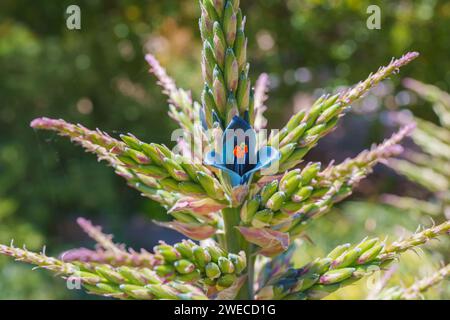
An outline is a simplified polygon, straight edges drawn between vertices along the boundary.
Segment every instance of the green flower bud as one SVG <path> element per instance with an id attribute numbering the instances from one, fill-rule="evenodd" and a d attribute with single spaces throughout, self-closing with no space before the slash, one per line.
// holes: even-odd
<path id="1" fill-rule="evenodd" d="M 178 186 L 178 181 L 175 180 L 171 178 L 166 178 L 159 181 L 161 186 L 166 190 L 170 192 L 177 192 L 179 191 Z"/>
<path id="2" fill-rule="evenodd" d="M 229 47 L 226 51 L 225 62 L 224 75 L 225 73 L 225 81 L 227 85 L 228 91 L 230 91 L 234 92 L 237 90 L 238 86 L 239 76 L 239 72 L 238 63 L 234 54 L 234 51 L 230 48 Z"/>
<path id="3" fill-rule="evenodd" d="M 260 195 L 261 193 L 261 202 L 264 206 L 265 205 L 272 195 L 277 191 L 278 187 L 278 181 L 276 180 L 273 181 L 265 185 L 262 189 Z"/>
<path id="4" fill-rule="evenodd" d="M 193 260 L 194 257 L 192 247 L 192 243 L 191 243 L 187 241 L 182 241 L 184 242 L 176 243 L 174 246 L 175 249 L 180 253 L 182 257 L 189 260 Z"/>
<path id="5" fill-rule="evenodd" d="M 239 70 L 239 71 L 243 71 L 247 62 L 247 43 L 248 41 L 243 31 L 242 30 L 238 30 L 236 36 L 234 47 L 235 56 L 236 56 L 238 62 Z M 239 17 L 238 20 L 239 22 Z"/>
<path id="6" fill-rule="evenodd" d="M 208 195 L 209 196 L 214 199 L 222 200 L 225 199 L 225 194 L 221 187 L 214 178 L 204 172 L 200 171 L 197 172 L 197 177 L 199 182 Z"/>
<path id="7" fill-rule="evenodd" d="M 140 165 L 134 170 L 147 176 L 148 176 L 152 177 L 156 179 L 163 179 L 169 176 L 169 174 L 165 169 L 158 166 L 150 165 Z"/>
<path id="8" fill-rule="evenodd" d="M 164 158 L 163 161 L 163 165 L 164 167 L 168 172 L 172 178 L 178 181 L 189 181 L 190 179 L 186 172 L 183 169 L 177 162 L 169 158 Z"/>
<path id="9" fill-rule="evenodd" d="M 210 255 L 212 261 L 217 263 L 220 257 L 225 257 L 226 255 L 226 253 L 220 248 L 216 246 L 208 246 L 206 248 Z"/>
<path id="10" fill-rule="evenodd" d="M 221 72 L 219 67 L 216 64 L 216 66 L 213 73 L 213 92 L 215 104 L 219 112 L 219 113 L 223 115 L 225 113 L 227 96 L 226 93 L 226 88 L 222 72 Z"/>
<path id="11" fill-rule="evenodd" d="M 301 187 L 297 192 L 296 191 L 292 197 L 292 200 L 299 203 L 304 201 L 310 197 L 313 191 L 313 187 L 311 186 L 304 186 L 306 187 Z"/>
<path id="12" fill-rule="evenodd" d="M 157 165 L 162 166 L 163 161 L 162 161 L 164 157 L 159 151 L 155 144 L 142 144 L 141 146 L 142 150 L 145 154 L 151 158 L 152 162 L 156 164 Z"/>
<path id="13" fill-rule="evenodd" d="M 181 255 L 176 249 L 169 245 L 163 244 L 154 247 L 154 252 L 162 256 L 166 262 L 173 262 L 181 258 Z"/>
<path id="14" fill-rule="evenodd" d="M 384 244 L 375 244 L 374 246 L 363 253 L 361 254 L 357 260 L 357 263 L 360 264 L 364 264 L 372 261 L 377 258 L 379 254 L 383 251 L 384 247 Z"/>
<path id="15" fill-rule="evenodd" d="M 220 288 L 227 288 L 233 285 L 236 280 L 236 275 L 234 274 L 226 274 L 222 276 L 217 280 L 217 286 Z"/>
<path id="16" fill-rule="evenodd" d="M 302 170 L 302 178 L 301 183 L 302 181 L 302 185 L 307 185 L 316 177 L 318 172 L 320 171 L 321 165 L 320 163 L 313 163 L 311 164 L 310 164 Z"/>
<path id="17" fill-rule="evenodd" d="M 106 265 L 103 265 L 95 267 L 95 271 L 103 277 L 112 282 L 116 283 L 120 283 L 125 281 L 124 277 L 119 273 L 114 270 L 110 267 L 107 267 Z"/>
<path id="18" fill-rule="evenodd" d="M 178 190 L 182 193 L 186 195 L 197 196 L 205 195 L 206 193 L 204 189 L 202 187 L 195 183 L 189 182 L 180 182 L 178 185 Z"/>
<path id="19" fill-rule="evenodd" d="M 301 123 L 286 135 L 280 143 L 280 147 L 281 147 L 289 143 L 298 141 L 302 136 L 304 133 L 306 129 L 306 125 L 305 123 Z"/>
<path id="20" fill-rule="evenodd" d="M 283 223 L 289 222 L 291 220 L 291 216 L 288 214 L 284 212 L 280 211 L 276 212 L 275 212 L 271 221 L 271 225 L 279 225 Z"/>
<path id="21" fill-rule="evenodd" d="M 206 39 L 203 43 L 203 53 L 205 72 L 207 76 L 207 81 L 211 86 L 212 82 L 213 78 L 212 79 L 214 69 L 216 65 L 216 61 L 214 51 L 209 41 Z"/>
<path id="22" fill-rule="evenodd" d="M 256 228 L 261 228 L 265 227 L 269 225 L 273 217 L 273 213 L 272 211 L 268 209 L 264 209 L 257 212 L 255 214 L 252 220 L 252 226 L 254 226 Z"/>
<path id="23" fill-rule="evenodd" d="M 165 278 L 170 280 L 174 278 L 176 274 L 175 272 L 175 268 L 173 266 L 169 265 L 159 265 L 154 267 L 154 270 L 158 276 Z"/>
<path id="24" fill-rule="evenodd" d="M 220 277 L 221 276 L 221 272 L 219 266 L 215 263 L 211 262 L 206 265 L 205 270 L 206 276 L 210 279 L 216 279 Z"/>
<path id="25" fill-rule="evenodd" d="M 202 277 L 201 273 L 199 269 L 194 269 L 191 273 L 185 274 L 181 274 L 176 276 L 176 279 L 180 281 L 185 282 L 192 283 L 197 281 L 201 279 Z"/>
<path id="26" fill-rule="evenodd" d="M 236 36 L 237 28 L 237 18 L 232 4 L 228 1 L 225 6 L 223 22 L 223 27 L 225 34 L 228 46 L 233 47 Z"/>
<path id="27" fill-rule="evenodd" d="M 191 262 L 190 261 L 185 259 L 180 259 L 182 260 L 175 261 L 174 266 L 177 272 L 178 272 L 182 274 L 187 274 L 193 272 L 195 268 L 195 265 Z"/>
<path id="28" fill-rule="evenodd" d="M 127 166 L 132 167 L 134 167 L 138 165 L 138 164 L 135 160 L 128 156 L 124 155 L 118 155 L 117 157 L 121 162 Z"/>
<path id="29" fill-rule="evenodd" d="M 285 162 L 280 165 L 280 171 L 288 170 L 298 165 L 309 151 L 312 147 L 303 147 L 299 148 L 296 148 L 294 151 Z"/>
<path id="30" fill-rule="evenodd" d="M 272 210 L 273 211 L 277 211 L 279 210 L 286 199 L 286 195 L 284 192 L 280 191 L 272 195 L 266 204 L 266 207 Z"/>
<path id="31" fill-rule="evenodd" d="M 304 205 L 305 204 L 301 203 L 292 202 L 289 201 L 284 203 L 283 204 L 280 209 L 283 212 L 291 215 L 297 213 Z"/>
<path id="32" fill-rule="evenodd" d="M 141 146 L 142 144 L 143 143 L 133 136 L 129 135 L 125 135 L 121 134 L 120 137 L 130 148 L 138 151 L 142 151 Z"/>
<path id="33" fill-rule="evenodd" d="M 222 69 L 224 68 L 225 56 L 225 50 L 227 46 L 226 42 L 225 37 L 221 28 L 220 23 L 216 21 L 213 26 L 213 38 L 215 57 L 217 62 Z"/>
<path id="34" fill-rule="evenodd" d="M 284 179 L 284 178 L 280 181 L 280 185 L 279 189 L 286 194 L 286 197 L 290 197 L 297 189 L 301 180 L 301 175 L 297 173 L 288 179 Z"/>
<path id="35" fill-rule="evenodd" d="M 117 272 L 119 272 L 121 276 L 122 276 L 127 279 L 130 283 L 137 285 L 144 285 L 148 283 L 146 279 L 138 272 L 134 269 L 124 266 L 120 266 L 122 267 L 117 268 Z M 160 282 L 155 282 L 158 283 Z"/>
<path id="36" fill-rule="evenodd" d="M 211 21 L 219 21 L 219 17 L 213 4 L 211 0 L 204 0 L 203 3 L 204 8 L 207 13 L 208 17 Z"/>
<path id="37" fill-rule="evenodd" d="M 214 8 L 221 19 L 223 16 L 224 10 L 225 0 L 212 0 Z"/>
<path id="38" fill-rule="evenodd" d="M 373 247 L 377 242 L 378 244 L 379 239 L 377 238 L 374 238 L 370 239 L 365 239 L 359 243 L 356 247 L 357 248 L 361 249 L 362 252 L 364 252 L 368 250 Z"/>
<path id="39" fill-rule="evenodd" d="M 220 257 L 218 260 L 218 265 L 222 273 L 234 273 L 235 269 L 233 263 L 228 259 L 224 257 Z"/>
<path id="40" fill-rule="evenodd" d="M 316 122 L 319 124 L 322 123 L 326 123 L 332 119 L 333 117 L 337 116 L 342 109 L 342 107 L 341 103 L 336 103 L 334 104 L 322 112 L 322 113 L 319 117 Z"/>
<path id="41" fill-rule="evenodd" d="M 351 265 L 355 263 L 361 253 L 361 249 L 357 248 L 353 248 L 355 249 L 350 249 L 345 252 L 333 261 L 331 266 L 333 269 L 340 268 L 344 268 Z"/>
<path id="42" fill-rule="evenodd" d="M 243 113 L 248 110 L 249 106 L 250 96 L 250 83 L 248 78 L 243 71 L 240 75 L 239 78 L 239 82 L 237 92 L 237 100 L 240 111 Z"/>
<path id="43" fill-rule="evenodd" d="M 249 224 L 251 221 L 254 215 L 258 210 L 260 203 L 258 199 L 254 198 L 253 199 L 247 200 L 244 204 L 241 209 L 240 215 L 241 219 L 245 224 Z"/>
<path id="44" fill-rule="evenodd" d="M 332 284 L 340 282 L 348 278 L 350 278 L 355 270 L 355 268 L 339 268 L 341 269 L 332 270 L 327 272 L 323 275 L 320 278 L 319 282 L 322 284 Z"/>
<path id="45" fill-rule="evenodd" d="M 239 115 L 239 112 L 236 99 L 235 100 L 234 94 L 230 92 L 228 96 L 226 109 L 227 111 L 227 121 L 228 123 L 231 122 L 232 118 L 237 115 Z"/>
<path id="46" fill-rule="evenodd" d="M 195 260 L 196 264 L 201 268 L 204 268 L 211 260 L 211 256 L 208 251 L 200 246 L 195 246 L 193 249 L 193 253 Z"/>
<path id="47" fill-rule="evenodd" d="M 351 247 L 350 243 L 345 243 L 347 244 L 340 245 L 333 249 L 327 256 L 327 258 L 333 259 L 333 260 L 337 258 L 342 254 L 348 249 Z"/>
<path id="48" fill-rule="evenodd" d="M 234 265 L 236 274 L 240 274 L 241 273 L 245 270 L 246 266 L 246 262 L 245 253 L 242 253 L 242 255 L 235 254 L 231 253 L 229 253 L 228 258 L 233 264 Z"/>
<path id="49" fill-rule="evenodd" d="M 232 4 L 234 11 L 237 11 L 239 8 L 240 0 L 230 0 L 228 1 Z"/>
<path id="50" fill-rule="evenodd" d="M 281 155 L 279 162 L 279 163 L 283 163 L 284 162 L 291 156 L 294 151 L 296 147 L 297 143 L 290 143 L 286 145 L 285 145 L 279 149 L 279 151 Z"/>
<path id="51" fill-rule="evenodd" d="M 169 286 L 164 284 L 159 284 L 161 285 L 148 285 L 144 287 L 149 290 L 153 295 L 159 299 L 165 299 L 176 300 L 178 299 L 177 292 L 177 291 Z"/>

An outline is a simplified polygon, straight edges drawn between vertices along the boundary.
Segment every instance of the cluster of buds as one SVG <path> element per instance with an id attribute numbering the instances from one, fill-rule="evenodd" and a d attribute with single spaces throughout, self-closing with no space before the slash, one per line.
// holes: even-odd
<path id="1" fill-rule="evenodd" d="M 162 243 L 154 248 L 155 256 L 157 263 L 154 269 L 158 275 L 171 280 L 175 279 L 183 282 L 194 283 L 199 281 L 208 286 L 212 286 L 219 290 L 227 288 L 234 284 L 238 276 L 243 273 L 246 267 L 246 258 L 243 252 L 239 254 L 228 253 L 218 246 L 214 245 L 202 246 L 196 245 L 194 242 L 185 240 L 172 246 Z"/>
<path id="2" fill-rule="evenodd" d="M 356 245 L 344 244 L 335 248 L 324 258 L 319 258 L 299 269 L 291 268 L 283 274 L 270 280 L 259 290 L 258 295 L 260 299 L 320 299 L 342 287 L 350 284 L 365 276 L 384 268 L 396 259 L 400 253 L 415 248 L 440 235 L 448 233 L 450 229 L 449 221 L 417 233 L 407 239 L 395 242 L 388 246 L 377 238 L 365 239 Z"/>
<path id="3" fill-rule="evenodd" d="M 204 109 L 206 121 L 210 128 L 217 119 L 213 119 L 214 112 L 223 123 L 229 123 L 235 115 L 244 114 L 247 110 L 252 118 L 254 101 L 249 76 L 249 66 L 247 62 L 247 39 L 244 32 L 245 24 L 245 19 L 239 6 L 239 0 L 201 0 L 200 4 L 202 13 L 199 22 L 203 43 L 202 60 L 202 68 L 205 85 L 202 95 L 202 102 Z"/>
<path id="4" fill-rule="evenodd" d="M 369 90 L 377 85 L 381 81 L 387 78 L 394 73 L 401 67 L 409 63 L 419 55 L 415 52 L 411 52 L 398 59 L 393 59 L 389 65 L 381 68 L 375 73 L 371 75 L 364 81 L 347 91 L 342 93 L 331 96 L 323 96 L 319 98 L 307 112 L 301 111 L 292 116 L 286 125 L 280 130 L 271 136 L 268 141 L 269 145 L 275 145 L 279 142 L 280 152 L 282 155 L 280 162 L 279 173 L 297 166 L 300 163 L 306 154 L 317 144 L 318 140 L 327 134 L 335 128 L 339 119 L 354 101 L 365 95 Z"/>

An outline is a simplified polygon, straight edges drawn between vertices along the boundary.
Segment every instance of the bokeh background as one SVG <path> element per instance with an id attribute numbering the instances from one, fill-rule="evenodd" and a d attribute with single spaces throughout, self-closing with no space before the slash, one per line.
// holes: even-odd
<path id="1" fill-rule="evenodd" d="M 197 1 L 185 0 L 144 1 L 118 0 L 53 1 L 1 0 L 0 5 L 0 242 L 7 243 L 13 238 L 16 245 L 26 244 L 29 249 L 39 250 L 46 244 L 48 254 L 57 255 L 68 248 L 93 245 L 75 224 L 77 216 L 87 217 L 115 235 L 115 239 L 135 247 L 151 248 L 158 239 L 176 240 L 178 235 L 153 225 L 151 219 L 168 219 L 163 210 L 131 189 L 106 166 L 65 139 L 48 132 L 36 132 L 28 126 L 33 118 L 41 116 L 61 118 L 93 128 L 98 127 L 114 135 L 131 132 L 145 141 L 172 144 L 169 133 L 176 127 L 167 115 L 167 104 L 143 57 L 146 52 L 153 53 L 181 87 L 192 89 L 194 98 L 198 98 L 202 85 L 200 69 L 200 38 L 197 26 L 199 11 Z M 249 54 L 253 82 L 261 72 L 268 72 L 271 81 L 268 116 L 272 128 L 279 128 L 295 110 L 306 107 L 324 90 L 333 91 L 358 82 L 392 58 L 411 50 L 421 52 L 420 58 L 402 70 L 401 75 L 383 83 L 354 108 L 335 132 L 321 142 L 308 158 L 328 162 L 333 159 L 340 161 L 385 138 L 397 128 L 391 113 L 405 108 L 428 120 L 437 121 L 431 106 L 401 86 L 401 77 L 412 77 L 450 92 L 450 1 L 436 0 L 367 1 L 363 0 L 274 0 L 242 1 L 242 6 L 248 17 Z M 406 194 L 426 198 L 428 193 L 385 167 L 378 166 L 374 174 L 362 183 L 355 194 L 332 213 L 315 223 L 308 234 L 314 243 L 305 242 L 296 256 L 298 264 L 306 263 L 312 256 L 324 254 L 335 245 L 349 241 L 358 241 L 366 235 L 400 235 L 406 230 L 413 231 L 419 223 L 431 224 L 429 218 L 413 212 L 400 211 L 376 203 L 382 193 Z M 68 291 L 61 280 L 53 278 L 44 271 L 31 271 L 29 267 L 0 256 L 0 299 L 93 298 L 76 291 Z M 439 262 L 448 257 L 449 247 L 441 243 L 434 254 L 407 254 L 397 269 L 406 285 L 440 266 Z M 65 9 L 73 3 L 81 7 L 81 30 L 67 30 Z M 367 7 L 373 3 L 381 7 L 381 30 L 370 30 L 366 27 Z M 330 297 L 364 298 L 369 286 L 362 283 Z M 428 297 L 446 299 L 450 297 L 447 283 L 429 293 Z"/>

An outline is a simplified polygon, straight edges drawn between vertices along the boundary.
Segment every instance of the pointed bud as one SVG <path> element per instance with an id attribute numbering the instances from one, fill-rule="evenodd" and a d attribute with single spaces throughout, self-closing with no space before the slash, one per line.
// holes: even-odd
<path id="1" fill-rule="evenodd" d="M 319 117 L 316 122 L 317 124 L 326 123 L 339 114 L 342 109 L 341 103 L 337 103 L 335 104 L 334 104 L 322 112 L 322 113 Z"/>
<path id="2" fill-rule="evenodd" d="M 288 132 L 290 132 L 300 125 L 301 121 L 304 119 L 306 114 L 304 110 L 303 110 L 299 112 L 298 112 L 292 116 L 286 125 Z"/>
<path id="3" fill-rule="evenodd" d="M 182 257 L 189 260 L 193 260 L 194 256 L 193 257 L 192 244 L 187 241 L 182 241 L 184 242 L 176 243 L 174 246 L 175 249 L 180 253 Z"/>
<path id="4" fill-rule="evenodd" d="M 136 163 L 141 164 L 149 164 L 151 161 L 145 154 L 139 151 L 129 148 L 125 148 L 124 153 L 127 156 L 134 160 Z"/>
<path id="5" fill-rule="evenodd" d="M 233 50 L 229 47 L 226 51 L 225 62 L 224 75 L 225 73 L 225 81 L 227 85 L 228 91 L 236 92 L 234 91 L 236 91 L 238 87 L 239 75 L 238 63 L 234 54 Z"/>
<path id="6" fill-rule="evenodd" d="M 279 149 L 279 151 L 281 155 L 281 157 L 279 161 L 281 163 L 285 162 L 292 154 L 294 151 L 296 147 L 297 143 L 290 143 L 286 145 Z"/>
<path id="7" fill-rule="evenodd" d="M 221 72 L 219 67 L 216 65 L 216 66 L 213 73 L 213 92 L 215 104 L 217 108 L 217 109 L 221 115 L 224 115 L 226 107 L 226 102 L 227 98 L 226 91 L 226 87 L 223 76 L 222 72 Z"/>
<path id="8" fill-rule="evenodd" d="M 350 249 L 342 254 L 337 258 L 333 261 L 331 266 L 333 269 L 340 268 L 344 268 L 351 265 L 355 263 L 361 253 L 361 249 L 357 248 L 353 248 L 355 249 Z"/>
<path id="9" fill-rule="evenodd" d="M 119 273 L 114 270 L 111 267 L 107 267 L 106 265 L 103 265 L 95 267 L 96 274 L 97 273 L 108 280 L 114 283 L 120 283 L 125 282 L 125 280 L 123 276 Z"/>
<path id="10" fill-rule="evenodd" d="M 136 137 L 129 135 L 125 135 L 121 134 L 120 137 L 130 148 L 139 151 L 141 151 L 141 148 L 142 142 L 137 139 Z"/>
<path id="11" fill-rule="evenodd" d="M 154 250 L 155 254 L 161 255 L 163 257 L 166 262 L 173 262 L 180 259 L 181 258 L 181 254 L 173 247 L 169 245 L 163 244 L 154 247 Z"/>
<path id="12" fill-rule="evenodd" d="M 207 198 L 205 199 L 201 199 L 185 197 L 178 200 L 175 204 L 168 212 L 170 214 L 177 212 L 189 212 L 203 216 L 207 216 L 212 213 L 219 211 L 226 207 L 226 205 L 215 201 L 212 199 Z"/>
<path id="13" fill-rule="evenodd" d="M 250 98 L 250 83 L 248 78 L 245 74 L 244 72 L 241 72 L 239 79 L 239 81 L 237 93 L 237 100 L 240 112 L 243 113 L 248 110 Z"/>
<path id="14" fill-rule="evenodd" d="M 144 287 L 149 290 L 151 294 L 152 294 L 158 299 L 163 299 L 176 300 L 178 299 L 177 295 L 177 291 L 169 286 L 164 284 L 160 284 L 162 285 L 148 285 Z"/>
<path id="15" fill-rule="evenodd" d="M 357 248 L 361 249 L 362 252 L 364 252 L 368 250 L 373 247 L 377 242 L 378 244 L 379 239 L 377 238 L 374 238 L 370 239 L 365 239 L 359 243 L 356 247 Z"/>
<path id="16" fill-rule="evenodd" d="M 156 179 L 162 179 L 166 178 L 170 175 L 169 174 L 165 169 L 158 166 L 150 165 L 139 165 L 135 170 L 135 171 L 144 175 L 152 177 Z"/>
<path id="17" fill-rule="evenodd" d="M 266 207 L 268 208 L 275 212 L 279 210 L 286 199 L 286 195 L 284 192 L 280 191 L 272 195 L 268 201 L 267 200 Z"/>
<path id="18" fill-rule="evenodd" d="M 239 9 L 240 1 L 241 0 L 230 0 L 228 1 L 232 4 L 234 11 L 237 11 Z"/>
<path id="19" fill-rule="evenodd" d="M 226 255 L 226 253 L 220 248 L 216 246 L 209 246 L 206 248 L 209 253 L 211 257 L 212 261 L 217 263 L 220 257 L 225 257 Z"/>
<path id="20" fill-rule="evenodd" d="M 286 195 L 286 197 L 290 197 L 297 189 L 301 180 L 301 175 L 297 173 L 291 177 L 287 179 L 282 179 L 280 182 L 280 188 L 279 186 L 280 191 L 283 191 Z"/>
<path id="21" fill-rule="evenodd" d="M 311 186 L 305 186 L 307 187 L 302 187 L 296 192 L 292 195 L 292 201 L 300 203 L 308 199 L 311 195 L 313 191 L 313 187 Z"/>
<path id="22" fill-rule="evenodd" d="M 195 259 L 196 264 L 201 268 L 204 268 L 211 260 L 211 256 L 208 251 L 200 246 L 196 246 L 193 248 L 193 252 Z"/>
<path id="23" fill-rule="evenodd" d="M 280 143 L 280 147 L 292 142 L 297 142 L 302 136 L 306 129 L 306 125 L 305 123 L 301 123 L 286 135 Z"/>
<path id="24" fill-rule="evenodd" d="M 200 171 L 197 172 L 197 177 L 199 182 L 208 195 L 209 196 L 215 199 L 222 200 L 226 199 L 225 198 L 225 194 L 220 185 L 213 177 L 204 172 Z"/>
<path id="25" fill-rule="evenodd" d="M 225 0 L 211 0 L 216 11 L 220 18 L 222 18 L 224 13 Z"/>
<path id="26" fill-rule="evenodd" d="M 241 209 L 240 215 L 241 219 L 245 224 L 249 224 L 253 218 L 255 213 L 257 212 L 260 205 L 260 203 L 258 199 L 254 198 L 253 199 L 247 200 L 244 204 Z"/>
<path id="27" fill-rule="evenodd" d="M 154 270 L 158 276 L 162 277 L 166 279 L 170 280 L 174 278 L 176 274 L 175 269 L 173 266 L 169 265 L 159 265 L 154 267 Z"/>
<path id="28" fill-rule="evenodd" d="M 258 228 L 263 228 L 269 225 L 273 217 L 273 213 L 272 211 L 268 209 L 264 209 L 257 212 L 255 214 L 253 218 L 251 223 L 253 227 Z"/>
<path id="29" fill-rule="evenodd" d="M 218 260 L 218 265 L 222 273 L 226 274 L 233 273 L 234 273 L 235 269 L 233 263 L 228 259 L 224 257 L 220 257 Z"/>
<path id="30" fill-rule="evenodd" d="M 185 259 L 183 259 L 176 261 L 174 264 L 174 266 L 177 272 L 178 272 L 181 274 L 188 274 L 194 271 L 195 269 L 195 265 L 191 262 L 190 261 Z"/>
<path id="31" fill-rule="evenodd" d="M 163 165 L 164 167 L 172 177 L 174 179 L 178 181 L 189 181 L 190 179 L 186 172 L 183 169 L 177 162 L 169 158 L 164 158 L 163 161 Z"/>
<path id="32" fill-rule="evenodd" d="M 217 286 L 220 288 L 227 288 L 233 285 L 233 284 L 236 280 L 236 275 L 234 274 L 225 274 L 219 278 L 217 282 Z"/>
<path id="33" fill-rule="evenodd" d="M 216 60 L 220 67 L 221 68 L 223 69 L 225 60 L 225 51 L 227 46 L 226 42 L 225 37 L 221 28 L 220 23 L 216 21 L 213 26 L 213 39 L 215 56 Z"/>
<path id="34" fill-rule="evenodd" d="M 328 284 L 326 285 L 337 283 L 349 278 L 350 278 L 355 270 L 355 268 L 340 268 L 340 269 L 328 271 L 323 275 L 320 278 L 319 282 L 322 284 Z"/>
<path id="35" fill-rule="evenodd" d="M 151 158 L 152 162 L 158 165 L 162 166 L 164 155 L 160 152 L 159 151 L 156 144 L 143 144 L 141 147 L 143 152 L 148 156 Z"/>
<path id="36" fill-rule="evenodd" d="M 178 181 L 175 180 L 171 178 L 166 178 L 159 181 L 160 185 L 166 190 L 172 192 L 178 192 Z"/>
<path id="37" fill-rule="evenodd" d="M 318 172 L 320 171 L 321 165 L 320 163 L 312 163 L 302 170 L 302 181 L 301 179 L 302 185 L 307 185 L 316 177 Z"/>
<path id="38" fill-rule="evenodd" d="M 287 201 L 287 202 L 284 203 L 280 209 L 281 211 L 290 215 L 292 215 L 298 212 L 304 205 L 303 203 L 299 203 Z"/>
<path id="39" fill-rule="evenodd" d="M 309 147 L 297 148 L 294 151 L 288 158 L 285 162 L 280 165 L 280 171 L 288 170 L 298 165 L 311 148 L 310 145 Z"/>
<path id="40" fill-rule="evenodd" d="M 220 20 L 215 8 L 211 0 L 204 0 L 203 3 L 206 12 L 208 17 L 211 21 L 218 21 Z"/>
<path id="41" fill-rule="evenodd" d="M 238 30 L 236 36 L 235 44 L 234 47 L 234 51 L 238 62 L 239 70 L 239 71 L 243 71 L 247 62 L 247 38 L 246 38 L 244 33 L 242 30 Z"/>
<path id="42" fill-rule="evenodd" d="M 197 281 L 201 279 L 202 276 L 200 270 L 196 269 L 190 273 L 186 274 L 181 274 L 176 276 L 176 279 L 183 282 L 192 283 Z"/>
<path id="43" fill-rule="evenodd" d="M 219 267 L 216 263 L 212 262 L 211 262 L 206 265 L 205 270 L 206 276 L 210 279 L 216 279 L 220 277 L 221 276 L 221 272 Z"/>
<path id="44" fill-rule="evenodd" d="M 228 46 L 232 48 L 233 47 L 236 36 L 237 28 L 237 18 L 235 12 L 235 11 L 231 2 L 227 2 L 225 6 L 223 23 L 223 27 Z"/>
<path id="45" fill-rule="evenodd" d="M 233 264 L 234 265 L 236 274 L 240 274 L 241 273 L 245 270 L 246 266 L 246 259 L 244 251 L 239 254 L 240 255 L 231 253 L 228 256 L 229 259 Z"/>
<path id="46" fill-rule="evenodd" d="M 364 264 L 370 262 L 378 257 L 378 255 L 382 252 L 384 248 L 384 244 L 375 244 L 373 247 L 361 254 L 357 260 L 357 263 L 360 264 Z"/>
<path id="47" fill-rule="evenodd" d="M 326 257 L 334 260 L 344 253 L 344 252 L 351 247 L 350 243 L 345 243 L 347 244 L 340 245 L 333 249 Z"/>
<path id="48" fill-rule="evenodd" d="M 227 101 L 227 107 L 226 105 L 227 115 L 227 123 L 230 123 L 234 116 L 238 116 L 239 114 L 239 112 L 236 99 L 235 98 L 233 93 L 229 93 Z"/>
<path id="49" fill-rule="evenodd" d="M 278 181 L 276 180 L 273 181 L 265 185 L 262 189 L 260 194 L 261 196 L 261 204 L 264 205 L 265 205 L 272 195 L 277 191 L 278 187 Z"/>
<path id="50" fill-rule="evenodd" d="M 199 196 L 206 195 L 206 193 L 204 189 L 202 187 L 195 183 L 191 182 L 182 182 L 178 183 L 178 191 L 184 195 L 195 196 Z"/>

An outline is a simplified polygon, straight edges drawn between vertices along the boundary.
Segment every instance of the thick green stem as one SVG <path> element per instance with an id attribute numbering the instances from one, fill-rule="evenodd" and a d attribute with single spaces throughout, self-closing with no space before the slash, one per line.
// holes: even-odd
<path id="1" fill-rule="evenodd" d="M 226 208 L 222 210 L 222 214 L 224 223 L 225 241 L 225 246 L 228 252 L 237 253 L 243 250 L 246 254 L 247 260 L 247 278 L 237 296 L 237 299 L 250 300 L 254 298 L 253 289 L 254 259 L 253 250 L 253 246 L 244 239 L 236 227 L 240 224 L 240 207 L 236 208 Z"/>

